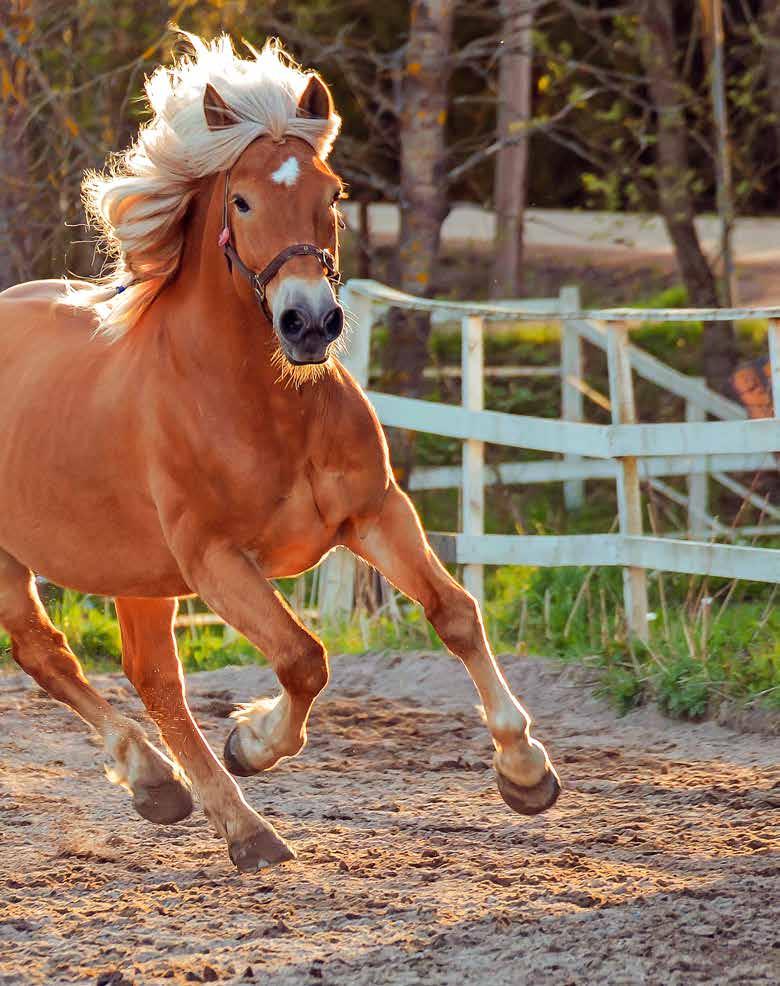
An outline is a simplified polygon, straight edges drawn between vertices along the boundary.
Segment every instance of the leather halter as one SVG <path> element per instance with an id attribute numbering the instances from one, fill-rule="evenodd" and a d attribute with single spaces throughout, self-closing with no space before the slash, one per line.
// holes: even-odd
<path id="1" fill-rule="evenodd" d="M 273 326 L 273 316 L 267 301 L 266 291 L 269 283 L 289 260 L 296 256 L 313 256 L 319 261 L 329 282 L 337 286 L 341 281 L 340 273 L 336 267 L 335 259 L 329 250 L 320 248 L 311 243 L 297 243 L 284 248 L 259 272 L 254 271 L 243 263 L 231 241 L 232 237 L 229 216 L 229 201 L 230 169 L 225 176 L 222 229 L 218 241 L 223 248 L 229 272 L 235 264 L 238 271 L 249 281 L 256 299 L 267 319 Z"/>

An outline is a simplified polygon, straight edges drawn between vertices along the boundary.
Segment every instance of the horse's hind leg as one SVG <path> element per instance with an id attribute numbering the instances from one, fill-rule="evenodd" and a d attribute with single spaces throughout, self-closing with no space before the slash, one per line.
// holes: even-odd
<path id="1" fill-rule="evenodd" d="M 13 658 L 53 698 L 69 706 L 99 733 L 114 763 L 109 772 L 110 778 L 132 792 L 135 809 L 145 818 L 159 823 L 171 823 L 186 817 L 192 811 L 192 801 L 188 789 L 179 778 L 173 764 L 150 744 L 138 724 L 119 713 L 89 685 L 77 659 L 69 648 L 65 637 L 51 623 L 39 599 L 32 573 L 8 554 L 0 550 L 0 622 L 11 635 Z"/>
<path id="2" fill-rule="evenodd" d="M 512 693 L 490 649 L 476 601 L 451 578 L 429 547 L 417 516 L 408 498 L 396 487 L 388 492 L 379 516 L 354 533 L 347 546 L 377 568 L 399 589 L 422 604 L 429 620 L 450 651 L 462 660 L 480 695 L 486 719 L 496 750 L 494 760 L 500 793 L 510 807 L 523 814 L 536 814 L 552 806 L 560 793 L 559 780 L 543 746 L 530 736 L 530 717 Z"/>

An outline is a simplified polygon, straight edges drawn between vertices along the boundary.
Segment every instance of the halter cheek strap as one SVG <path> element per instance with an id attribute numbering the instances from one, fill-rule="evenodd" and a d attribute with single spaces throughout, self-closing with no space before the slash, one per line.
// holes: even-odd
<path id="1" fill-rule="evenodd" d="M 249 281 L 256 299 L 269 322 L 273 325 L 273 316 L 267 301 L 267 286 L 289 260 L 296 256 L 313 256 L 319 261 L 329 282 L 337 286 L 341 281 L 341 276 L 336 266 L 334 257 L 329 250 L 320 248 L 310 243 L 293 244 L 283 249 L 259 272 L 254 271 L 244 264 L 232 243 L 229 213 L 229 199 L 230 169 L 225 176 L 222 229 L 218 238 L 218 244 L 223 250 L 229 272 L 234 266 Z"/>

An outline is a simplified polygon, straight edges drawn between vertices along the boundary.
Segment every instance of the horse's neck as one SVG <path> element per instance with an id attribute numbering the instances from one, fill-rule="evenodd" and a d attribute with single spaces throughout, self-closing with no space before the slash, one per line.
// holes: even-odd
<path id="1" fill-rule="evenodd" d="M 178 272 L 149 311 L 149 316 L 160 325 L 169 337 L 169 344 L 176 349 L 179 365 L 185 365 L 191 361 L 217 374 L 221 368 L 231 376 L 239 366 L 245 371 L 250 368 L 257 384 L 271 383 L 279 373 L 269 363 L 273 346 L 273 332 L 254 300 L 239 296 L 218 241 L 222 220 L 221 176 L 205 180 L 193 200 L 186 222 L 184 241 Z"/>

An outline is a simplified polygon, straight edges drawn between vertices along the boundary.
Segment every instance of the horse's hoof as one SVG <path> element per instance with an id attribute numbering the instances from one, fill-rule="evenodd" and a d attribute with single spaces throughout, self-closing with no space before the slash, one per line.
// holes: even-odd
<path id="1" fill-rule="evenodd" d="M 535 815 L 545 811 L 554 805 L 557 800 L 561 790 L 559 779 L 554 769 L 548 764 L 547 770 L 541 781 L 532 787 L 522 787 L 497 770 L 497 779 L 499 792 L 506 804 L 516 812 L 525 815 Z"/>
<path id="2" fill-rule="evenodd" d="M 259 773 L 255 769 L 247 765 L 240 757 L 238 743 L 238 727 L 234 727 L 229 734 L 224 745 L 223 758 L 225 765 L 231 774 L 235 776 L 247 777 Z"/>
<path id="3" fill-rule="evenodd" d="M 169 779 L 159 784 L 142 787 L 133 792 L 133 804 L 136 811 L 144 818 L 154 823 L 161 824 L 173 824 L 187 818 L 193 810 L 193 802 L 190 792 L 186 786 L 176 779 Z"/>
<path id="4" fill-rule="evenodd" d="M 252 872 L 265 867 L 285 862 L 296 858 L 296 853 L 276 832 L 272 827 L 268 825 L 247 838 L 233 841 L 229 844 L 228 849 L 231 861 L 241 873 Z"/>

